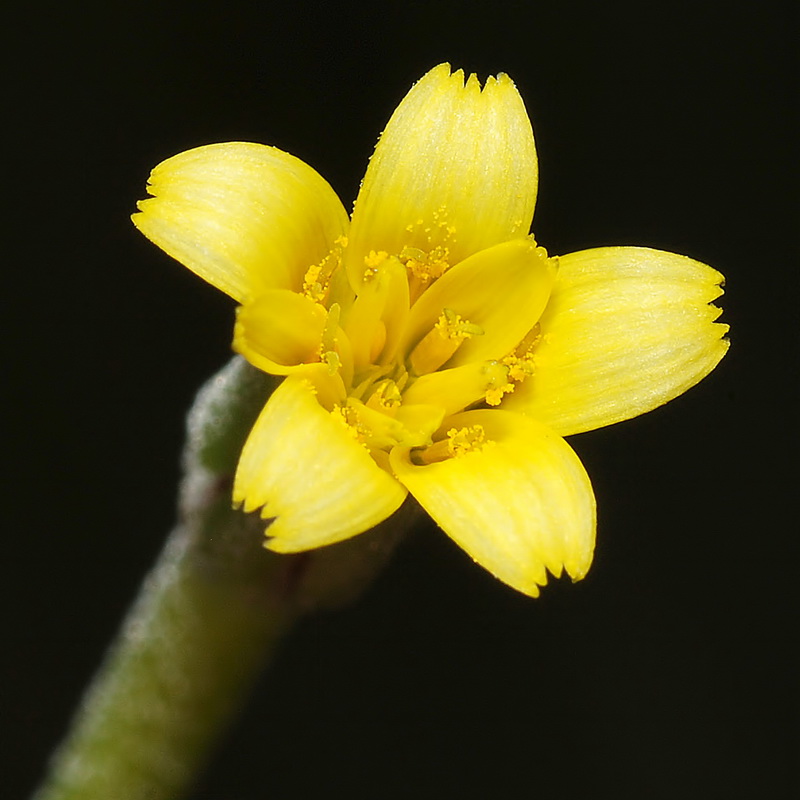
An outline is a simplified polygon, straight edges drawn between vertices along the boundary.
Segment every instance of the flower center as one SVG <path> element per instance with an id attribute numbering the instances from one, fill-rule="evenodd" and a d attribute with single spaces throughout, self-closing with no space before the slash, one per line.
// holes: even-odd
<path id="1" fill-rule="evenodd" d="M 428 250 L 407 245 L 396 254 L 381 250 L 371 251 L 363 258 L 363 272 L 355 278 L 345 265 L 346 238 L 340 237 L 322 261 L 307 268 L 296 302 L 277 291 L 240 313 L 237 347 L 259 367 L 282 374 L 306 371 L 322 406 L 329 410 L 370 453 L 380 465 L 385 467 L 388 451 L 399 445 L 414 448 L 419 463 L 433 463 L 478 451 L 487 443 L 482 429 L 448 427 L 447 419 L 465 410 L 500 406 L 504 397 L 535 373 L 535 349 L 542 335 L 537 322 L 506 354 L 500 354 L 519 333 L 513 297 L 504 306 L 492 281 L 495 273 L 484 265 L 476 274 L 473 261 L 459 277 L 436 284 L 450 268 L 448 246 L 452 243 L 451 230 L 442 232 L 440 223 L 432 235 L 414 240 L 431 246 Z M 551 261 L 542 248 L 535 250 L 547 270 Z M 502 291 L 515 292 L 511 281 L 500 276 Z M 514 257 L 522 249 L 516 245 L 508 252 Z M 273 345 L 283 341 L 283 350 Z M 531 242 L 516 244 L 530 248 Z"/>
<path id="2" fill-rule="evenodd" d="M 379 462 L 397 444 L 414 447 L 414 458 L 420 463 L 433 463 L 479 451 L 488 443 L 481 427 L 451 428 L 443 439 L 440 429 L 446 417 L 482 403 L 493 408 L 520 383 L 535 373 L 534 351 L 541 335 L 537 324 L 502 358 L 446 367 L 465 341 L 486 335 L 482 327 L 453 308 L 444 306 L 432 326 L 408 349 L 409 324 L 417 300 L 450 268 L 448 246 L 438 244 L 427 251 L 407 245 L 397 254 L 372 250 L 364 258 L 364 272 L 355 293 L 344 299 L 336 274 L 345 242 L 337 242 L 338 251 L 307 272 L 305 290 L 324 296 L 328 311 L 319 352 L 321 360 L 344 381 L 345 399 L 334 405 L 333 413 Z M 336 336 L 340 330 L 346 333 L 347 347 L 342 351 Z"/>

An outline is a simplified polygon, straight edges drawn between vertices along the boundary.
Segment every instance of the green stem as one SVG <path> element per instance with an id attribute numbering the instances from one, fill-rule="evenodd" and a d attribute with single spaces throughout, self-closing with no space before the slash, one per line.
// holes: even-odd
<path id="1" fill-rule="evenodd" d="M 181 498 L 181 521 L 172 534 L 81 705 L 68 736 L 52 760 L 47 780 L 33 800 L 175 800 L 187 791 L 210 750 L 246 698 L 249 689 L 294 621 L 307 610 L 339 604 L 357 595 L 385 561 L 397 538 L 398 526 L 308 554 L 280 557 L 262 548 L 264 522 L 230 509 L 230 481 L 243 439 L 275 383 L 236 358 L 203 388 L 189 418 L 189 433 Z"/>

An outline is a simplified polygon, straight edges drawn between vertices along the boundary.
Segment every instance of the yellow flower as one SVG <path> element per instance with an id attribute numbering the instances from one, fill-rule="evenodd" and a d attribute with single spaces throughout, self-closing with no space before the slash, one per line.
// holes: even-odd
<path id="1" fill-rule="evenodd" d="M 243 449 L 235 479 L 234 502 L 268 520 L 266 547 L 279 552 L 301 551 L 342 540 L 369 529 L 396 511 L 409 491 L 443 529 L 480 564 L 517 590 L 535 597 L 550 573 L 580 579 L 590 567 L 595 539 L 595 503 L 589 478 L 563 436 L 608 425 L 651 410 L 687 390 L 712 370 L 727 350 L 726 326 L 713 322 L 721 312 L 710 303 L 721 294 L 721 274 L 689 258 L 645 248 L 607 247 L 551 258 L 529 234 L 537 190 L 537 162 L 532 129 L 521 98 L 506 74 L 480 82 L 440 64 L 417 82 L 392 116 L 370 162 L 351 219 L 332 189 L 310 166 L 276 148 L 246 143 L 216 144 L 181 153 L 156 167 L 134 222 L 148 238 L 239 303 L 233 347 L 257 368 L 286 377 L 268 400 Z"/>

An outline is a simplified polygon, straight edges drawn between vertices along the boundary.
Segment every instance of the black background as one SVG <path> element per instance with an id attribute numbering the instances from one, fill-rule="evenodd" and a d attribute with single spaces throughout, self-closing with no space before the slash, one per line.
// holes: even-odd
<path id="1" fill-rule="evenodd" d="M 412 82 L 441 60 L 485 75 L 505 70 L 515 79 L 534 122 L 542 172 L 534 231 L 551 254 L 606 244 L 646 245 L 683 253 L 718 267 L 728 279 L 724 319 L 731 324 L 731 352 L 708 380 L 668 406 L 634 421 L 571 439 L 593 479 L 599 506 L 599 545 L 593 569 L 583 583 L 554 582 L 537 601 L 515 594 L 482 571 L 432 526 L 422 526 L 357 606 L 306 621 L 292 634 L 192 799 L 306 798 L 332 792 L 354 797 L 781 798 L 790 796 L 790 760 L 796 753 L 796 616 L 789 607 L 796 571 L 796 465 L 797 271 L 792 66 L 793 25 L 776 4 L 576 4 L 551 2 L 243 5 L 107 3 L 101 13 L 81 4 L 41 4 L 5 22 L 12 66 L 7 75 L 7 204 L 4 312 L 5 475 L 3 720 L 13 735 L 2 777 L 5 798 L 30 793 L 79 696 L 172 523 L 184 413 L 200 383 L 228 359 L 233 304 L 143 240 L 127 219 L 153 165 L 173 153 L 204 143 L 237 139 L 277 144 L 315 166 L 350 205 L 379 131 Z"/>

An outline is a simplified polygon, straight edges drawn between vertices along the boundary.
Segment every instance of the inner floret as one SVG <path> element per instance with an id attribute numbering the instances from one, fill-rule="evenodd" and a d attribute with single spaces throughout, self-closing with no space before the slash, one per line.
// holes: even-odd
<path id="1" fill-rule="evenodd" d="M 446 270 L 425 272 L 423 282 L 421 265 L 435 265 L 440 255 L 405 247 L 399 256 L 373 251 L 364 258 L 365 274 L 340 331 L 354 354 L 354 378 L 343 401 L 337 404 L 333 413 L 350 428 L 352 435 L 371 452 L 388 450 L 398 445 L 429 448 L 427 458 L 437 460 L 458 455 L 478 446 L 483 439 L 462 436 L 456 441 L 472 443 L 455 446 L 449 430 L 445 439 L 440 429 L 445 418 L 470 407 L 497 407 L 505 396 L 533 372 L 532 350 L 539 336 L 536 324 L 547 297 L 553 270 L 545 252 L 528 239 L 505 248 L 513 256 L 525 255 L 522 285 L 538 295 L 534 319 L 529 312 L 520 314 L 514 304 L 515 295 L 499 296 L 500 311 L 509 316 L 517 312 L 516 335 L 508 348 L 497 352 L 498 358 L 468 360 L 464 364 L 450 366 L 454 356 L 466 342 L 485 335 L 484 328 L 458 310 L 475 305 L 475 294 L 483 301 L 488 293 L 478 278 L 491 280 L 492 259 L 484 257 L 486 264 L 474 274 L 457 264 L 450 273 L 452 286 L 425 309 L 426 298 L 435 297 Z M 413 285 L 419 292 L 416 302 L 411 298 Z M 497 324 L 497 308 L 488 318 Z M 454 307 L 440 304 L 452 299 Z M 467 282 L 456 280 L 463 272 Z M 502 318 L 495 328 L 508 324 Z"/>
<path id="2" fill-rule="evenodd" d="M 534 371 L 534 351 L 539 338 L 538 320 L 548 300 L 556 268 L 555 262 L 529 237 L 495 245 L 450 265 L 446 246 L 437 246 L 427 251 L 406 245 L 396 254 L 371 249 L 364 258 L 357 285 L 343 267 L 347 242 L 340 238 L 325 259 L 306 270 L 301 291 L 276 290 L 244 306 L 238 315 L 235 347 L 257 366 L 275 374 L 308 374 L 320 402 L 383 467 L 386 453 L 396 446 L 429 449 L 424 459 L 452 458 L 481 446 L 482 438 L 472 431 L 453 438 L 446 419 L 467 409 L 495 407 Z"/>

